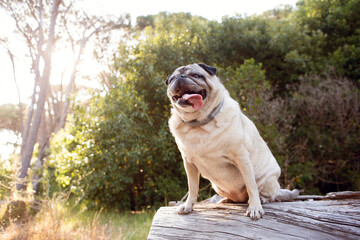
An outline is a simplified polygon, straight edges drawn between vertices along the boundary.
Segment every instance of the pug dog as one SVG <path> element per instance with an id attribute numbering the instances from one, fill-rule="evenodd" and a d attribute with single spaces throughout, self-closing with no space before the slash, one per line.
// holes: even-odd
<path id="1" fill-rule="evenodd" d="M 172 114 L 169 120 L 169 128 L 174 137 L 182 156 L 187 176 L 189 193 L 186 202 L 178 207 L 178 214 L 187 214 L 191 212 L 198 195 L 200 174 L 211 182 L 213 188 L 223 199 L 219 202 L 248 202 L 248 207 L 245 215 L 254 220 L 261 218 L 264 214 L 261 201 L 281 201 L 295 199 L 299 194 L 299 190 L 292 190 L 281 189 L 278 180 L 280 173 L 280 168 L 269 148 L 262 138 L 253 122 L 243 114 L 237 102 L 231 98 L 224 86 L 216 75 L 218 69 L 201 63 L 178 67 L 166 80 L 167 94 L 172 104 Z"/>

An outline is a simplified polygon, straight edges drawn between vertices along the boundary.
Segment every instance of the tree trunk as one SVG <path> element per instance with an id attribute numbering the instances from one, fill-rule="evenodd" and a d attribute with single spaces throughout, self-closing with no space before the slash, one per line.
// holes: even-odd
<path id="1" fill-rule="evenodd" d="M 39 136 L 39 143 L 38 158 L 35 164 L 34 169 L 32 180 L 32 184 L 34 192 L 36 195 L 40 192 L 39 191 L 41 184 L 41 179 L 43 170 L 43 166 L 44 160 L 46 156 L 46 152 L 49 145 L 49 141 L 51 133 L 51 130 L 49 129 L 49 125 L 46 118 L 46 113 L 44 112 L 40 131 Z"/>
<path id="2" fill-rule="evenodd" d="M 39 145 L 39 148 L 38 159 L 35 164 L 33 180 L 32 178 L 32 184 L 34 192 L 37 196 L 39 193 L 39 192 L 41 184 L 41 176 L 42 178 L 44 160 L 46 156 L 46 151 L 49 145 L 49 137 L 44 138 Z"/>
<path id="3" fill-rule="evenodd" d="M 32 66 L 35 76 L 35 82 L 31 105 L 30 105 L 27 118 L 22 133 L 21 158 L 21 167 L 19 173 L 19 181 L 17 184 L 17 190 L 25 189 L 25 180 L 31 161 L 35 144 L 39 141 L 39 160 L 36 166 L 41 171 L 42 165 L 45 155 L 46 149 L 49 144 L 49 139 L 52 132 L 57 132 L 65 126 L 67 116 L 70 105 L 70 96 L 73 91 L 74 82 L 76 78 L 77 68 L 86 44 L 91 37 L 101 31 L 109 30 L 125 26 L 123 25 L 115 25 L 113 21 L 104 21 L 104 19 L 97 19 L 85 18 L 91 20 L 93 24 L 84 24 L 84 29 L 81 41 L 75 41 L 72 37 L 71 33 L 67 31 L 73 46 L 80 42 L 80 47 L 76 57 L 71 76 L 66 91 L 64 101 L 60 100 L 54 101 L 49 80 L 51 69 L 51 61 L 52 51 L 54 48 L 56 40 L 55 35 L 55 29 L 59 6 L 62 0 L 52 0 L 52 5 L 51 14 L 47 14 L 51 19 L 49 24 L 44 23 L 44 15 L 45 15 L 43 0 L 41 0 L 33 6 L 33 1 L 27 4 L 34 8 L 33 12 L 40 13 L 39 17 L 32 15 L 38 23 L 37 29 L 23 29 L 21 24 L 17 24 L 23 20 L 20 16 L 22 14 L 13 14 L 19 32 L 24 35 L 28 45 L 32 59 Z M 44 138 L 38 140 L 39 134 L 39 130 L 43 124 L 50 124 L 52 126 L 48 128 L 46 142 Z M 50 110 L 50 103 L 48 110 L 48 115 L 46 115 L 46 120 L 55 120 L 51 122 L 42 121 L 42 117 L 45 113 L 45 105 L 49 98 L 52 98 L 53 109 Z M 66 28 L 66 13 L 70 8 L 72 4 L 61 14 Z M 88 29 L 94 29 L 87 36 L 86 34 Z M 45 50 L 42 50 L 45 40 L 47 44 Z M 14 11 L 10 3 L 9 12 Z M 34 176 L 35 179 L 42 175 Z M 43 36 L 47 33 L 47 39 Z M 37 37 L 34 45 L 34 38 Z M 61 109 L 60 104 L 64 104 Z M 55 119 L 50 119 L 54 115 Z M 101 25 L 98 26 L 97 21 Z M 41 67 L 42 63 L 45 64 Z"/>
<path id="4" fill-rule="evenodd" d="M 40 88 L 34 118 L 30 127 L 29 135 L 26 141 L 23 145 L 24 149 L 21 156 L 21 166 L 19 176 L 19 181 L 17 185 L 17 190 L 22 190 L 26 188 L 24 180 L 27 175 L 33 153 L 34 147 L 37 141 L 37 138 L 40 126 L 45 104 L 47 98 L 48 86 L 51 70 L 51 64 L 52 50 L 54 49 L 55 41 L 55 31 L 56 21 L 58 14 L 58 8 L 61 0 L 53 0 L 50 27 L 48 38 L 47 48 L 44 53 L 44 65 L 43 74 L 40 78 L 39 84 Z M 40 68 L 37 65 L 36 68 Z M 41 54 L 41 52 L 38 53 Z"/>

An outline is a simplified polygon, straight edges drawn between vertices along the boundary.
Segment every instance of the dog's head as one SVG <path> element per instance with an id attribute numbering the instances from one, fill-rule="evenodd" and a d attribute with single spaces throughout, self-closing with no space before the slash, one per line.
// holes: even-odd
<path id="1" fill-rule="evenodd" d="M 220 83 L 216 75 L 217 69 L 202 63 L 198 63 L 180 67 L 175 70 L 171 75 L 169 75 L 166 81 L 167 87 L 168 85 L 167 94 L 173 105 L 180 109 L 189 112 L 193 112 L 201 109 L 208 104 L 206 102 L 212 101 L 213 95 L 216 91 L 216 85 Z"/>

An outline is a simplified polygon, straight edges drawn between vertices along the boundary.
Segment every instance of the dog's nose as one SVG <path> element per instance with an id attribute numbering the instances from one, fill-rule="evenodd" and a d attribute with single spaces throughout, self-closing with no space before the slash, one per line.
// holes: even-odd
<path id="1" fill-rule="evenodd" d="M 174 88 L 175 92 L 177 95 L 181 95 L 182 93 L 186 91 L 187 87 L 186 89 L 186 78 L 178 78 L 176 82 L 174 84 Z"/>

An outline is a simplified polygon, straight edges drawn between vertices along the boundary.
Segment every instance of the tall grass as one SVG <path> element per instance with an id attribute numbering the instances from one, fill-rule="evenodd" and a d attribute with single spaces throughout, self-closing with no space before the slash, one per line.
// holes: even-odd
<path id="1" fill-rule="evenodd" d="M 31 216 L 31 214 L 26 218 L 19 222 L 12 222 L 6 229 L 0 230 L 0 240 L 13 240 L 17 239 L 26 240 L 43 240 L 47 239 L 52 240 L 69 240 L 77 239 L 81 240 L 120 239 L 146 239 L 150 228 L 154 212 L 120 212 L 113 210 L 102 210 L 98 211 L 92 210 L 88 210 L 84 205 L 58 198 L 54 198 L 50 200 L 42 201 L 40 209 L 35 215 Z"/>

